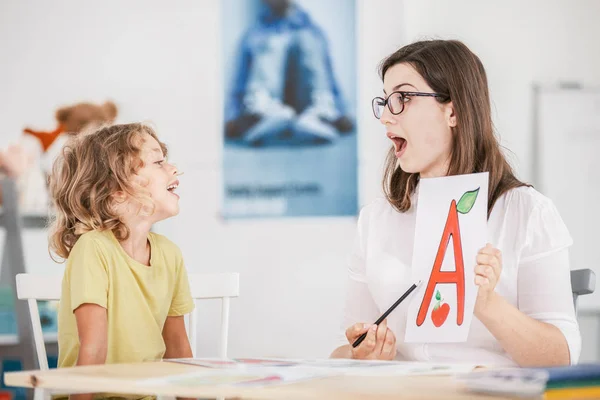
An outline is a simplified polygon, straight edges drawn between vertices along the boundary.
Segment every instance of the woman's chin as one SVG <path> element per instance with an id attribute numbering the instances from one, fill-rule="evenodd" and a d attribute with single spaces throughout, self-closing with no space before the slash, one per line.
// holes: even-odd
<path id="1" fill-rule="evenodd" d="M 407 160 L 403 158 L 401 158 L 397 161 L 399 161 L 399 165 L 402 170 L 406 173 L 411 173 L 411 174 L 420 172 L 420 169 L 418 168 Z"/>

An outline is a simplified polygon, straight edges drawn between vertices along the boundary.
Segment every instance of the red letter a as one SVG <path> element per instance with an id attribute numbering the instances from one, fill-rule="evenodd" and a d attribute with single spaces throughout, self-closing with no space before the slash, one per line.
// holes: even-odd
<path id="1" fill-rule="evenodd" d="M 464 308 L 465 290 L 463 257 L 456 201 L 452 200 L 445 227 L 425 294 L 420 307 L 416 322 L 418 327 L 422 325 L 429 309 L 436 285 L 442 283 L 454 283 L 457 287 L 457 324 L 462 325 L 464 317 Z M 441 271 L 442 264 L 449 242 L 451 236 L 453 243 L 455 263 L 455 271 Z"/>

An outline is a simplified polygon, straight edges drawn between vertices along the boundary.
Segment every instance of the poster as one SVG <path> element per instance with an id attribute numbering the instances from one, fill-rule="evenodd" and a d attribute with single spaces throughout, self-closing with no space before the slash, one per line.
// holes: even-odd
<path id="1" fill-rule="evenodd" d="M 356 85 L 356 0 L 330 0 L 326 2 L 315 0 L 222 0 L 223 86 L 223 193 L 222 214 L 224 218 L 250 218 L 316 216 L 355 216 L 358 210 L 357 185 Z"/>

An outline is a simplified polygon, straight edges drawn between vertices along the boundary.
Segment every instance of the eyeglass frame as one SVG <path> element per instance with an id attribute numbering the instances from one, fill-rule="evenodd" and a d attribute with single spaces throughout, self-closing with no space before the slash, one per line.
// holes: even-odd
<path id="1" fill-rule="evenodd" d="M 381 97 L 374 97 L 372 100 L 372 110 L 375 117 L 379 120 L 382 117 L 377 117 L 377 114 L 375 112 L 374 101 L 380 99 L 383 103 L 383 107 L 387 106 L 390 111 L 393 115 L 397 115 L 401 114 L 404 110 L 405 106 L 405 102 L 402 102 L 402 108 L 398 113 L 394 113 L 389 104 L 388 100 L 393 95 L 397 93 L 401 95 L 401 97 L 408 97 L 412 96 L 423 97 L 428 97 L 445 98 L 449 97 L 438 93 L 420 92 L 395 91 L 389 94 L 385 99 Z"/>

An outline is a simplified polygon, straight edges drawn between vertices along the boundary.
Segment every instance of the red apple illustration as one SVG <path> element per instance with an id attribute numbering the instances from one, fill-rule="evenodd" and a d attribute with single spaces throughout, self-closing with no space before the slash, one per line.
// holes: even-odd
<path id="1" fill-rule="evenodd" d="M 440 327 L 444 323 L 448 316 L 450 310 L 450 306 L 446 303 L 441 304 L 443 300 L 438 289 L 435 297 L 437 301 L 431 314 L 431 318 L 433 323 L 436 327 Z"/>

